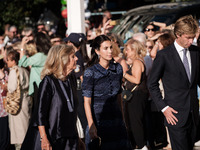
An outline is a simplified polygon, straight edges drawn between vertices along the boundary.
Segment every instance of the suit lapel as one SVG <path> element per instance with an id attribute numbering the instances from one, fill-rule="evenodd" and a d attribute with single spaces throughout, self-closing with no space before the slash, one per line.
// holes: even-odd
<path id="1" fill-rule="evenodd" d="M 180 71 L 185 77 L 187 79 L 188 83 L 190 83 L 186 72 L 185 68 L 181 59 L 173 43 L 171 46 L 171 52 L 174 63 L 174 65 L 177 65 L 177 67 Z"/>
<path id="2" fill-rule="evenodd" d="M 191 86 L 193 82 L 195 77 L 196 67 L 196 55 L 195 51 L 190 50 L 193 48 L 191 47 L 189 48 L 191 60 L 191 84 L 190 84 Z"/>

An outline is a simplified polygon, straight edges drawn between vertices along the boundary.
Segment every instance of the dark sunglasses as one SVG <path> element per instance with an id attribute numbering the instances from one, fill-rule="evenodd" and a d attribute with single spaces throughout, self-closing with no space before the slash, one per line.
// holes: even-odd
<path id="1" fill-rule="evenodd" d="M 145 30 L 149 32 L 150 31 L 155 31 L 154 27 L 153 29 L 150 29 L 146 28 Z"/>
<path id="2" fill-rule="evenodd" d="M 148 49 L 153 49 L 153 46 L 147 46 Z"/>
<path id="3" fill-rule="evenodd" d="M 61 42 L 63 41 L 61 40 L 54 40 L 56 41 L 52 41 L 52 43 Z"/>

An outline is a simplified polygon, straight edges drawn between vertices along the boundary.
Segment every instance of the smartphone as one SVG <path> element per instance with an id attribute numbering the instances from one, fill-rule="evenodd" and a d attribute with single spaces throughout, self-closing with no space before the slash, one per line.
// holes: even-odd
<path id="1" fill-rule="evenodd" d="M 112 26 L 116 26 L 114 25 L 118 24 L 118 20 L 112 20 L 111 22 L 110 20 L 110 25 Z"/>

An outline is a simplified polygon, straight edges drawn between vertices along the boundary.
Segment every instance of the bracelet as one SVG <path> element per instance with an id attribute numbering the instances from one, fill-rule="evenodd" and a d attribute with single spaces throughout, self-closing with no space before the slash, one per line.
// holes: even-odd
<path id="1" fill-rule="evenodd" d="M 40 140 L 41 142 L 45 134 L 40 137 Z"/>
<path id="2" fill-rule="evenodd" d="M 126 73 L 124 73 L 123 77 L 125 77 Z"/>
<path id="3" fill-rule="evenodd" d="M 21 48 L 20 51 L 23 51 L 25 49 Z"/>
<path id="4" fill-rule="evenodd" d="M 156 42 L 155 45 L 158 45 L 160 43 Z"/>

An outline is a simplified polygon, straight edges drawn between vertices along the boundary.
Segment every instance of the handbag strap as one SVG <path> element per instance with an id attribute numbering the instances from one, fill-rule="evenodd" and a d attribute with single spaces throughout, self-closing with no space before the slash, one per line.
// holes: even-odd
<path id="1" fill-rule="evenodd" d="M 19 69 L 16 68 L 17 81 L 17 90 L 20 90 L 20 80 Z"/>
<path id="2" fill-rule="evenodd" d="M 128 88 L 124 88 L 125 87 L 126 87 L 127 82 L 126 80 L 124 84 L 124 87 L 122 85 L 122 88 L 123 90 Z M 132 93 L 138 86 L 139 85 L 135 85 L 131 90 Z M 130 69 L 131 71 L 131 69 L 133 65 L 130 65 L 129 71 Z M 143 60 L 138 59 L 141 61 Z"/>
<path id="3" fill-rule="evenodd" d="M 12 68 L 16 71 L 17 81 L 17 87 L 16 91 L 20 91 L 20 80 L 19 69 L 16 67 Z"/>
<path id="4" fill-rule="evenodd" d="M 138 86 L 139 85 L 135 85 L 132 89 L 131 92 L 133 92 Z"/>

